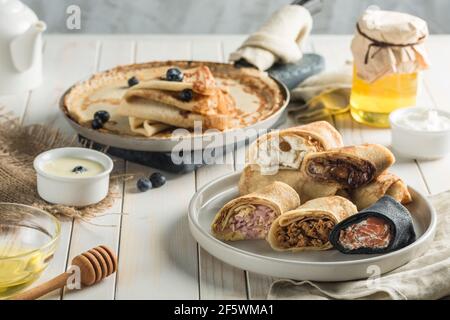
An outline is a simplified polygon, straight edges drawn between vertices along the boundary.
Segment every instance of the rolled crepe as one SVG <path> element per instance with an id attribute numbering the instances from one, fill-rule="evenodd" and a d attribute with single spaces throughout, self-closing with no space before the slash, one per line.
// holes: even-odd
<path id="1" fill-rule="evenodd" d="M 299 206 L 300 204 L 300 199 L 297 193 L 292 188 L 285 184 L 280 182 L 274 182 L 252 193 L 235 199 L 227 203 L 217 214 L 212 224 L 211 229 L 214 236 L 219 239 L 227 241 L 233 241 L 249 239 L 264 239 L 267 235 L 270 226 L 275 218 L 287 211 Z"/>
<path id="2" fill-rule="evenodd" d="M 310 200 L 299 207 L 280 216 L 273 222 L 269 232 L 267 240 L 273 249 L 279 251 L 290 251 L 294 252 L 312 250 L 326 250 L 333 247 L 329 240 L 329 236 L 335 225 L 356 213 L 358 209 L 348 200 L 338 196 L 332 196 Z"/>
<path id="3" fill-rule="evenodd" d="M 233 99 L 227 91 L 218 88 L 214 89 L 214 95 L 204 95 L 196 93 L 193 93 L 193 98 L 189 101 L 184 101 L 179 98 L 180 93 L 176 91 L 166 90 L 172 87 L 175 82 L 163 81 L 152 81 L 135 88 L 133 87 L 124 95 L 122 104 L 125 108 L 127 103 L 131 105 L 136 98 L 141 98 L 141 100 L 146 100 L 150 102 L 156 102 L 173 106 L 186 111 L 198 113 L 203 115 L 228 114 L 233 113 L 235 104 Z M 168 87 L 164 89 L 153 89 L 156 88 L 164 88 L 164 82 Z M 175 86 L 182 86 L 179 81 Z"/>
<path id="4" fill-rule="evenodd" d="M 375 144 L 363 144 L 365 145 L 347 147 L 321 152 L 307 154 L 304 159 L 301 170 L 314 180 L 325 184 L 336 185 L 346 189 L 355 189 L 367 184 L 377 177 L 395 162 L 394 156 L 388 149 L 383 146 Z"/>
<path id="5" fill-rule="evenodd" d="M 402 248 L 410 244 L 415 241 L 416 235 L 414 229 L 412 218 L 407 208 L 406 208 L 390 196 L 384 196 L 372 206 L 340 222 L 332 231 L 330 235 L 330 240 L 334 247 L 343 253 L 352 254 L 375 254 L 391 252 Z"/>
<path id="6" fill-rule="evenodd" d="M 244 169 L 240 177 L 239 184 L 239 190 L 241 195 L 245 195 L 255 191 L 262 186 L 269 185 L 275 181 L 279 181 L 287 184 L 293 188 L 299 195 L 303 202 L 316 198 L 331 196 L 335 195 L 341 188 L 335 184 L 326 184 L 313 180 L 303 172 L 292 170 L 280 170 L 274 174 L 262 174 L 257 166 L 248 165 Z"/>
<path id="7" fill-rule="evenodd" d="M 176 107 L 148 100 L 141 98 L 136 98 L 130 103 L 126 103 L 121 105 L 118 110 L 118 114 L 125 116 L 166 124 L 172 126 L 184 128 L 194 128 L 196 121 L 206 128 L 216 128 L 220 130 L 224 130 L 228 128 L 229 122 L 229 117 L 220 115 L 212 116 L 206 116 L 196 113 L 182 110 Z"/>
<path id="8" fill-rule="evenodd" d="M 137 85 L 132 87 L 130 91 L 150 89 L 170 91 L 181 91 L 186 89 L 190 89 L 202 95 L 214 95 L 216 92 L 217 86 L 213 75 L 207 66 L 201 66 L 191 69 L 183 70 L 183 81 L 166 81 L 164 75 L 160 73 L 159 78 L 151 79 L 141 82 Z M 163 73 L 174 66 L 163 68 Z"/>
<path id="9" fill-rule="evenodd" d="M 259 166 L 263 173 L 272 173 L 282 169 L 299 170 L 304 156 L 308 152 L 316 152 L 343 147 L 342 137 L 339 133 L 332 125 L 325 121 L 319 121 L 305 125 L 272 132 L 265 135 L 256 140 L 249 148 L 247 159 L 248 164 L 255 164 Z"/>
<path id="10" fill-rule="evenodd" d="M 184 77 L 182 82 L 167 81 L 163 79 L 149 79 L 129 89 L 123 97 L 117 112 L 122 116 L 155 122 L 183 128 L 194 128 L 196 122 L 201 122 L 203 127 L 224 130 L 230 127 L 232 119 L 235 114 L 235 101 L 227 91 L 217 87 L 215 80 L 211 72 L 207 66 L 202 66 L 197 68 L 183 71 Z M 185 89 L 189 89 L 193 91 L 193 98 L 189 101 L 183 101 L 180 97 L 180 92 Z"/>
<path id="11" fill-rule="evenodd" d="M 403 204 L 409 204 L 412 200 L 410 193 L 406 184 L 397 176 L 391 173 L 386 172 L 378 176 L 374 181 L 367 185 L 352 191 L 351 199 L 355 203 L 359 210 L 362 210 L 372 205 L 385 195 L 389 195 L 397 201 Z"/>
<path id="12" fill-rule="evenodd" d="M 154 135 L 159 132 L 160 132 L 169 128 L 170 127 L 164 124 L 152 122 L 148 120 L 145 120 L 132 117 L 129 117 L 130 130 L 134 133 L 148 137 L 150 137 Z"/>

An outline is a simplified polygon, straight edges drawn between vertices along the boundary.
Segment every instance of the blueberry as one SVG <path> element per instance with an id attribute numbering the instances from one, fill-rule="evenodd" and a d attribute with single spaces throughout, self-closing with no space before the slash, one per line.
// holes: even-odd
<path id="1" fill-rule="evenodd" d="M 153 187 L 152 184 L 152 183 L 149 179 L 145 178 L 140 178 L 137 182 L 137 187 L 139 191 L 143 192 L 147 191 Z"/>
<path id="2" fill-rule="evenodd" d="M 129 87 L 132 87 L 138 84 L 139 84 L 139 80 L 134 76 L 132 77 L 129 79 L 128 78 L 128 83 Z"/>
<path id="3" fill-rule="evenodd" d="M 100 119 L 96 118 L 95 117 L 92 121 L 91 126 L 94 130 L 97 130 L 102 128 L 103 127 L 103 123 Z"/>
<path id="4" fill-rule="evenodd" d="M 102 110 L 101 111 L 97 111 L 94 115 L 94 119 L 96 119 L 100 120 L 103 124 L 109 121 L 110 120 L 110 116 L 109 112 Z"/>
<path id="5" fill-rule="evenodd" d="M 150 180 L 153 186 L 153 187 L 158 188 L 162 186 L 166 183 L 166 177 L 164 176 L 159 172 L 155 172 L 150 176 Z"/>
<path id="6" fill-rule="evenodd" d="M 192 100 L 193 98 L 193 91 L 190 89 L 184 89 L 184 90 L 180 92 L 180 96 L 179 96 L 182 101 L 188 102 Z"/>
<path id="7" fill-rule="evenodd" d="M 74 173 L 79 174 L 87 171 L 87 169 L 85 167 L 81 166 L 77 166 L 73 168 L 72 171 Z"/>
<path id="8" fill-rule="evenodd" d="M 169 81 L 179 82 L 183 81 L 184 76 L 182 72 L 182 71 L 177 68 L 171 68 L 167 70 L 166 76 L 166 80 Z"/>

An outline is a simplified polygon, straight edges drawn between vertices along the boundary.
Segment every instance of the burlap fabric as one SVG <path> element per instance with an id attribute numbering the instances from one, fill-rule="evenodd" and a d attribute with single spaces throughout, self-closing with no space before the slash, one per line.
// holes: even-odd
<path id="1" fill-rule="evenodd" d="M 80 208 L 50 204 L 41 199 L 37 193 L 36 176 L 33 166 L 33 161 L 36 156 L 41 153 L 48 150 L 61 147 L 81 146 L 76 137 L 68 137 L 60 132 L 59 130 L 41 125 L 21 126 L 19 121 L 2 112 L 0 108 L 0 202 L 18 203 L 37 207 L 58 216 L 86 219 L 93 217 L 103 212 L 113 204 L 118 195 L 118 176 L 112 175 L 109 194 L 104 200 L 97 204 Z"/>

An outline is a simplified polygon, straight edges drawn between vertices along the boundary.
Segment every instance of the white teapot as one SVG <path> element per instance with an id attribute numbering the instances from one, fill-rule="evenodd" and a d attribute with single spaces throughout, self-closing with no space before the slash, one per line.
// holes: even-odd
<path id="1" fill-rule="evenodd" d="M 43 21 L 39 21 L 35 13 L 28 7 L 18 0 L 0 0 L 0 95 L 20 93 L 36 88 L 42 81 L 42 34 L 46 29 L 46 25 Z"/>

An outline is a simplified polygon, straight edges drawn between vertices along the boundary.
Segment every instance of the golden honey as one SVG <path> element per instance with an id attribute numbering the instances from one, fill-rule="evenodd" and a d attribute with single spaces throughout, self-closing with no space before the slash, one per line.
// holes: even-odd
<path id="1" fill-rule="evenodd" d="M 384 128 L 389 127 L 389 114 L 393 111 L 397 109 L 410 106 L 414 106 L 416 102 L 418 83 L 418 73 L 404 74 L 392 74 L 381 78 L 372 83 L 369 83 L 359 78 L 356 74 L 356 68 L 354 68 L 353 82 L 350 103 L 352 117 L 359 122 L 367 125 Z"/>
<path id="2" fill-rule="evenodd" d="M 48 263 L 43 251 L 39 251 L 28 253 L 33 249 L 22 247 L 12 247 L 7 244 L 0 245 L 0 299 L 8 298 L 12 295 L 22 290 L 37 280 Z"/>

